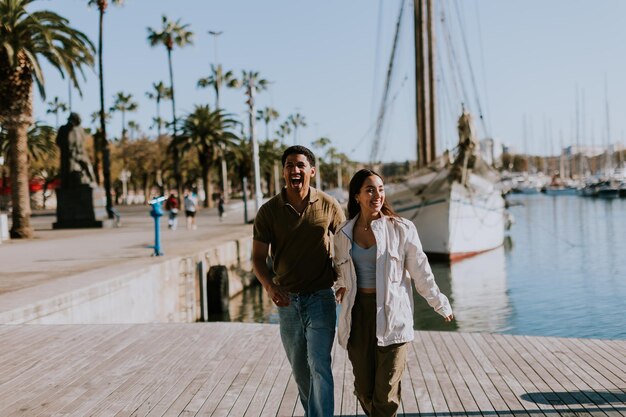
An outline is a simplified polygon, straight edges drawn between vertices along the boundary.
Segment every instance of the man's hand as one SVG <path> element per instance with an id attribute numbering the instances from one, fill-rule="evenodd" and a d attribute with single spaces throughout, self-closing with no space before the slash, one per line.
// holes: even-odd
<path id="1" fill-rule="evenodd" d="M 284 307 L 290 305 L 290 300 L 289 296 L 286 291 L 285 291 L 279 286 L 273 283 L 268 284 L 270 285 L 264 286 L 267 293 L 271 300 L 279 307 Z"/>

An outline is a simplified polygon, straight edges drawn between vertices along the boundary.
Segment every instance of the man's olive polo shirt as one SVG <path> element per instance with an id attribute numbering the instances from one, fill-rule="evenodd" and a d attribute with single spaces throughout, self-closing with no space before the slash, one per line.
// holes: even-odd
<path id="1" fill-rule="evenodd" d="M 289 292 L 300 293 L 312 292 L 333 286 L 334 274 L 330 255 L 331 247 L 330 233 L 334 232 L 345 219 L 344 211 L 334 198 L 322 192 L 310 187 L 308 203 L 301 216 L 287 201 L 285 188 L 261 207 L 255 218 L 253 239 L 270 245 L 274 271 L 276 273 L 275 282 Z"/>

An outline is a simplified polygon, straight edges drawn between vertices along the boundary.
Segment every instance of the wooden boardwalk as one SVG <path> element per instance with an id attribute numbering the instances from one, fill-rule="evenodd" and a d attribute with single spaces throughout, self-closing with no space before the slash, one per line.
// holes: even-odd
<path id="1" fill-rule="evenodd" d="M 0 325 L 0 416 L 304 416 L 275 325 L 229 323 L 206 323 L 200 324 L 82 325 Z M 460 333 L 418 332 L 409 352 L 409 363 L 402 382 L 402 416 L 461 416 L 626 416 L 626 341 L 616 341 Z M 344 350 L 335 345 L 333 353 L 333 369 L 335 380 L 335 416 L 362 415 L 353 393 L 351 367 Z"/>

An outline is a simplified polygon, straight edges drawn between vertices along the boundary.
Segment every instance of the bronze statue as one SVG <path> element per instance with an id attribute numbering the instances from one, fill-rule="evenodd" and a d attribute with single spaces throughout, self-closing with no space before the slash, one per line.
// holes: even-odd
<path id="1" fill-rule="evenodd" d="M 77 113 L 71 113 L 66 124 L 60 127 L 57 135 L 56 142 L 60 149 L 61 157 L 61 169 L 60 176 L 62 188 L 72 188 L 77 187 L 83 184 L 90 185 L 95 182 L 95 175 L 90 161 L 84 147 L 85 135 L 84 131 L 80 125 L 81 119 Z"/>

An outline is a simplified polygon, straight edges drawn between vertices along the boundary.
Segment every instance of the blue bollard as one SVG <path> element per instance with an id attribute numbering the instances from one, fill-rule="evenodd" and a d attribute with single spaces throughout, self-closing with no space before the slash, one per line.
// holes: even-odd
<path id="1" fill-rule="evenodd" d="M 151 247 L 155 249 L 152 256 L 161 256 L 165 254 L 160 251 L 160 227 L 159 220 L 163 213 L 162 207 L 161 203 L 166 199 L 165 195 L 160 197 L 156 197 L 149 202 L 151 206 L 150 215 L 154 218 L 155 236 L 155 244 Z"/>

